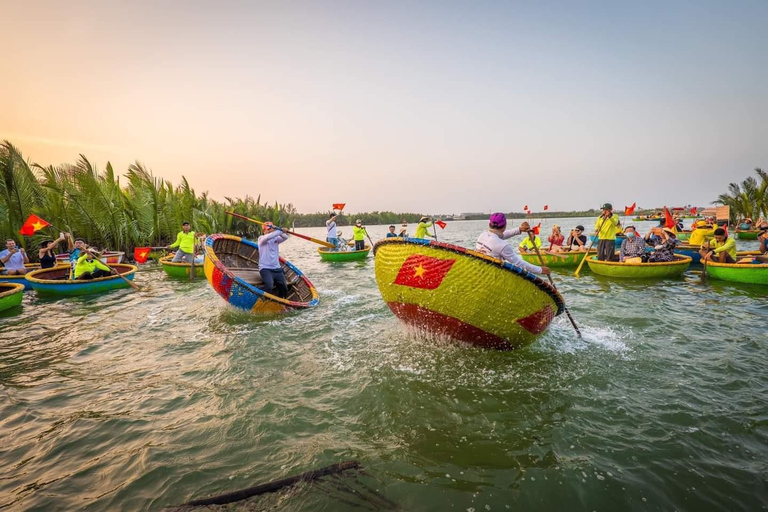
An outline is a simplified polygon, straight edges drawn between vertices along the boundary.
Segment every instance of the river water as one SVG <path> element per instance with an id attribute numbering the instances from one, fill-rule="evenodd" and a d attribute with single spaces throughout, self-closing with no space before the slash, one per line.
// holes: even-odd
<path id="1" fill-rule="evenodd" d="M 565 271 L 553 275 L 585 337 L 577 340 L 564 314 L 530 347 L 514 352 L 487 351 L 427 337 L 403 327 L 382 301 L 374 279 L 373 262 L 337 264 L 321 263 L 313 245 L 295 238 L 282 246 L 283 254 L 304 271 L 320 291 L 319 307 L 279 318 L 258 319 L 230 308 L 204 282 L 171 281 L 157 265 L 144 265 L 135 278 L 144 291 L 121 290 L 103 296 L 53 300 L 26 293 L 22 309 L 0 313 L 0 508 L 15 510 L 155 510 L 198 498 L 243 488 L 345 460 L 357 459 L 365 469 L 243 502 L 232 509 L 331 510 L 755 510 L 768 508 L 768 301 L 765 288 L 701 279 L 695 269 L 681 278 L 662 281 L 611 281 L 584 270 L 578 280 Z M 441 240 L 471 246 L 486 222 L 454 222 L 438 234 Z M 567 230 L 581 221 L 590 230 L 590 219 L 557 219 Z M 368 229 L 377 238 L 387 230 L 378 225 Z M 308 235 L 322 237 L 323 229 L 305 229 Z M 739 243 L 740 249 L 756 248 L 756 243 Z"/>

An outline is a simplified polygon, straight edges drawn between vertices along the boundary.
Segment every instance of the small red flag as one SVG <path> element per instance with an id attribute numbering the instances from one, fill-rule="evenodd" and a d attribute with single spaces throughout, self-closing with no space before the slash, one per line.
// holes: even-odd
<path id="1" fill-rule="evenodd" d="M 441 259 L 415 254 L 408 257 L 402 265 L 394 282 L 396 284 L 416 288 L 432 290 L 438 288 L 456 260 L 454 259 Z"/>
<path id="2" fill-rule="evenodd" d="M 690 214 L 692 215 L 696 215 L 697 209 L 696 207 L 692 207 L 690 210 Z"/>
<path id="3" fill-rule="evenodd" d="M 531 211 L 529 210 L 527 210 L 526 213 L 527 215 L 531 215 Z"/>
<path id="4" fill-rule="evenodd" d="M 24 236 L 31 236 L 37 231 L 45 227 L 50 225 L 48 222 L 31 213 L 21 228 L 19 233 Z"/>
<path id="5" fill-rule="evenodd" d="M 728 224 L 727 221 L 724 225 L 723 223 L 723 230 L 724 228 L 726 239 L 729 235 L 728 234 Z"/>
<path id="6" fill-rule="evenodd" d="M 670 228 L 672 229 L 676 227 L 676 224 L 669 210 L 665 205 L 664 207 L 665 227 Z"/>
<path id="7" fill-rule="evenodd" d="M 538 225 L 533 227 L 532 230 L 535 236 L 540 234 L 541 222 Z"/>
<path id="8" fill-rule="evenodd" d="M 345 203 L 335 203 L 332 205 L 334 210 L 343 210 L 345 206 Z"/>
<path id="9" fill-rule="evenodd" d="M 146 262 L 151 251 L 151 247 L 138 247 L 134 249 L 134 260 L 138 263 L 144 263 Z"/>
<path id="10" fill-rule="evenodd" d="M 625 207 L 625 210 L 624 215 L 627 216 L 632 215 L 634 212 L 636 208 L 636 201 L 632 206 L 628 207 Z"/>
<path id="11" fill-rule="evenodd" d="M 524 207 L 524 211 L 528 211 L 528 205 L 525 205 Z"/>
<path id="12" fill-rule="evenodd" d="M 544 205 L 544 206 L 543 210 L 546 211 L 548 210 L 548 205 Z"/>
<path id="13" fill-rule="evenodd" d="M 434 223 L 442 229 L 446 229 L 444 228 L 448 225 L 443 221 L 438 219 L 438 220 L 434 221 L 436 222 Z"/>

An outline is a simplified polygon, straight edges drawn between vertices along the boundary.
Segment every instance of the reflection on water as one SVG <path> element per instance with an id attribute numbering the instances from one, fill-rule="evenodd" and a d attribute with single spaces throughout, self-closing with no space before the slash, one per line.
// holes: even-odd
<path id="1" fill-rule="evenodd" d="M 171 281 L 156 267 L 145 267 L 136 277 L 143 291 L 121 290 L 104 296 L 69 299 L 41 299 L 27 292 L 22 309 L 0 313 L 0 424 L 5 442 L 0 455 L 0 505 L 15 509 L 158 509 L 201 497 L 238 489 L 349 459 L 358 459 L 366 470 L 255 498 L 242 508 L 258 510 L 279 507 L 291 510 L 391 510 L 390 500 L 404 510 L 605 509 L 759 509 L 768 498 L 765 478 L 768 440 L 765 322 L 768 306 L 763 288 L 708 280 L 704 281 L 695 267 L 681 278 L 662 281 L 614 281 L 583 271 L 579 280 L 563 269 L 553 275 L 585 337 L 578 339 L 563 315 L 528 349 L 504 353 L 480 350 L 403 328 L 380 299 L 373 275 L 373 261 L 345 264 L 321 263 L 312 245 L 294 239 L 282 246 L 286 255 L 309 276 L 322 295 L 317 308 L 277 318 L 260 319 L 228 307 L 204 282 Z M 441 241 L 471 246 L 484 222 L 455 222 L 439 233 Z M 557 219 L 567 229 L 585 219 Z M 308 230 L 309 236 L 322 237 L 322 229 Z M 385 226 L 369 229 L 383 237 Z"/>

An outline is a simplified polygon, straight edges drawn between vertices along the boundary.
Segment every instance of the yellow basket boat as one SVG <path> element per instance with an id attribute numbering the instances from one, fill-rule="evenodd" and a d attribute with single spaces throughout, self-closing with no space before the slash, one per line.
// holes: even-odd
<path id="1" fill-rule="evenodd" d="M 552 268 L 556 268 L 577 267 L 588 252 L 585 251 L 569 251 L 558 253 L 552 253 L 547 251 L 539 250 L 545 266 Z M 535 252 L 520 252 L 522 259 L 529 263 L 537 266 L 541 264 L 540 260 Z M 589 255 L 594 255 L 598 252 L 594 249 L 589 251 Z"/>
<path id="2" fill-rule="evenodd" d="M 591 271 L 596 274 L 610 277 L 627 278 L 662 278 L 682 275 L 689 267 L 692 261 L 692 257 L 675 254 L 675 260 L 670 262 L 626 263 L 615 261 L 598 261 L 596 256 L 590 257 L 587 261 Z"/>
<path id="3" fill-rule="evenodd" d="M 405 323 L 442 335 L 448 336 L 477 346 L 507 350 L 521 347 L 535 340 L 564 309 L 564 298 L 550 285 L 536 276 L 510 264 L 458 246 L 432 241 L 403 238 L 391 238 L 378 241 L 374 247 L 376 280 L 382 297 L 396 316 Z"/>

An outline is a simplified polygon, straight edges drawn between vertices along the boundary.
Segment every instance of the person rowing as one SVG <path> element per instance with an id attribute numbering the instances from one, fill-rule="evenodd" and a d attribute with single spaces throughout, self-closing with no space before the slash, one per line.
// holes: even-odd
<path id="1" fill-rule="evenodd" d="M 428 232 L 428 228 L 432 227 L 433 224 L 430 218 L 424 215 L 419 221 L 413 238 L 424 239 L 427 237 L 431 237 L 434 238 L 434 236 Z"/>
<path id="2" fill-rule="evenodd" d="M 281 298 L 286 298 L 288 290 L 285 276 L 280 262 L 279 251 L 279 245 L 287 240 L 289 235 L 281 230 L 277 230 L 272 222 L 265 222 L 262 227 L 263 235 L 258 237 L 259 255 L 259 273 L 264 284 L 263 289 L 266 293 L 272 293 L 273 289 L 277 289 L 275 295 Z"/>
<path id="3" fill-rule="evenodd" d="M 91 280 L 112 275 L 116 275 L 117 271 L 107 266 L 98 259 L 94 257 L 96 252 L 92 249 L 84 249 L 80 254 L 76 263 L 74 274 L 75 280 Z"/>
<path id="4" fill-rule="evenodd" d="M 526 238 L 522 240 L 518 247 L 519 251 L 522 253 L 535 252 L 535 248 L 541 248 L 542 244 L 541 239 L 538 235 L 534 235 L 534 241 L 531 241 L 530 237 L 526 237 Z"/>
<path id="5" fill-rule="evenodd" d="M 723 228 L 717 228 L 714 232 L 714 239 L 701 246 L 700 253 L 704 261 L 715 261 L 721 263 L 736 263 L 737 253 L 736 243 L 734 239 L 728 236 Z"/>
<path id="6" fill-rule="evenodd" d="M 619 219 L 618 215 L 614 214 L 610 203 L 604 203 L 601 208 L 602 212 L 601 216 L 596 219 L 595 225 L 595 229 L 597 233 L 598 242 L 597 251 L 597 259 L 600 261 L 609 261 L 613 260 L 615 249 L 615 243 L 616 235 L 619 224 Z"/>
<path id="7" fill-rule="evenodd" d="M 353 227 L 354 251 L 360 251 L 365 249 L 365 239 L 366 231 L 365 226 L 363 226 L 362 222 L 359 218 Z"/>
<path id="8" fill-rule="evenodd" d="M 178 263 L 184 261 L 192 265 L 195 251 L 195 232 L 190 230 L 190 223 L 186 221 L 182 223 L 182 230 L 177 235 L 176 241 L 172 244 L 165 247 L 168 249 L 178 248 L 172 260 L 173 263 Z"/>
<path id="9" fill-rule="evenodd" d="M 536 266 L 525 261 L 505 239 L 521 234 L 523 232 L 528 232 L 530 228 L 526 221 L 520 227 L 505 231 L 507 224 L 507 219 L 503 213 L 493 213 L 490 218 L 488 230 L 480 234 L 476 243 L 476 251 L 480 252 L 490 257 L 501 259 L 517 267 L 532 273 L 539 274 L 550 274 L 550 269 L 545 266 Z"/>

